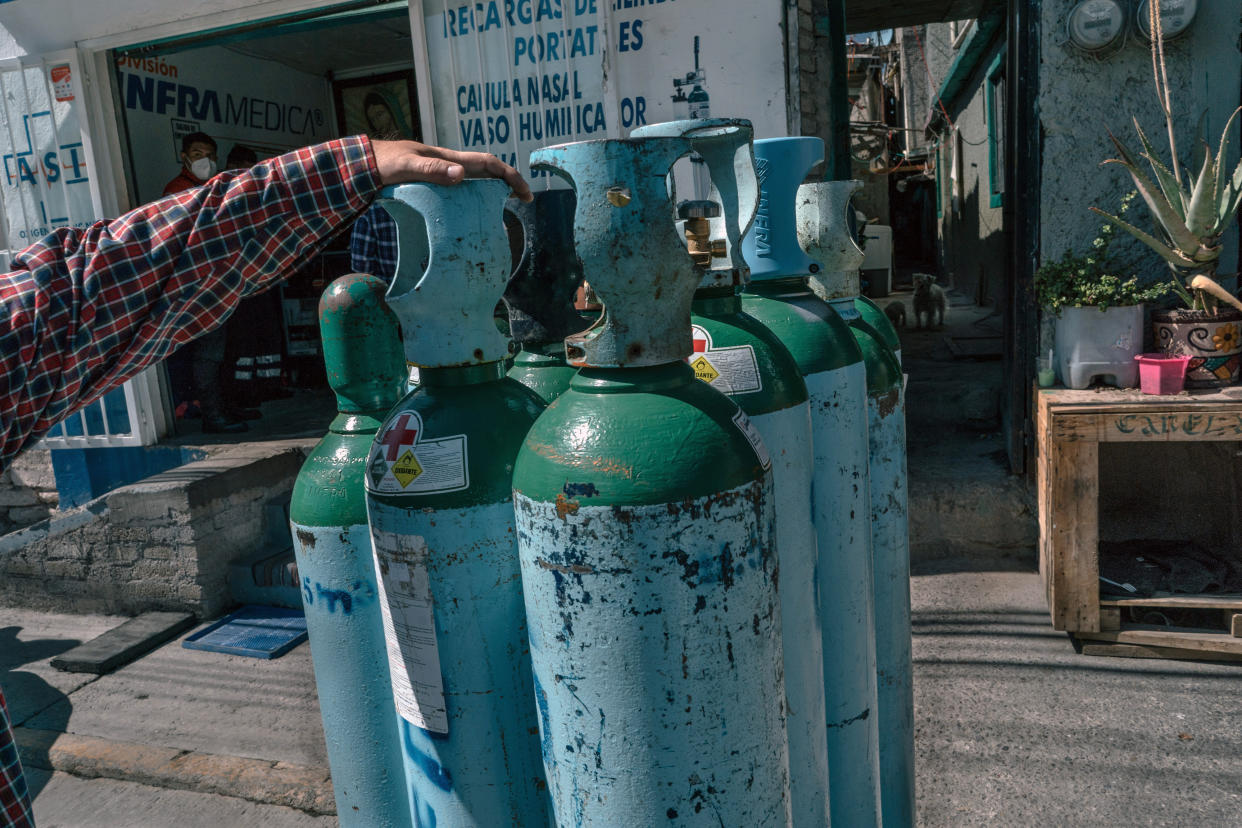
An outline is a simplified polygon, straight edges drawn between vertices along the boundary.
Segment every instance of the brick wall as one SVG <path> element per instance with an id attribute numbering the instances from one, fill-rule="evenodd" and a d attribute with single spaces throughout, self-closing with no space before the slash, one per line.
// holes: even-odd
<path id="1" fill-rule="evenodd" d="M 0 535 L 31 525 L 47 518 L 56 510 L 58 501 L 49 450 L 29 450 L 18 456 L 11 466 L 0 475 Z"/>
<path id="2" fill-rule="evenodd" d="M 830 0 L 797 0 L 796 32 L 797 40 L 797 74 L 790 79 L 791 94 L 796 96 L 800 118 L 799 129 L 790 133 L 806 136 L 817 136 L 829 141 L 828 131 L 829 97 L 828 74 L 831 52 L 843 48 L 843 44 L 835 44 L 826 34 L 826 18 Z"/>
<path id="3" fill-rule="evenodd" d="M 218 454 L 114 490 L 79 509 L 65 511 L 48 520 L 0 538 L 0 604 L 70 612 L 134 613 L 160 609 L 191 611 L 204 618 L 215 616 L 232 604 L 228 580 L 229 563 L 261 549 L 267 532 L 265 506 L 270 500 L 288 495 L 312 442 L 293 440 L 234 446 Z"/>

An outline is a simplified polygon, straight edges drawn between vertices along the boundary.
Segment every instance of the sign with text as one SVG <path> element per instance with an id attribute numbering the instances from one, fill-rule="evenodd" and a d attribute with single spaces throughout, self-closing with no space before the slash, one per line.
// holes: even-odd
<path id="1" fill-rule="evenodd" d="M 229 151 L 238 143 L 252 149 L 262 158 L 336 137 L 336 130 L 329 113 L 331 105 L 323 79 L 273 61 L 263 61 L 219 47 L 208 47 L 157 57 L 119 56 L 116 61 L 118 93 L 125 110 L 128 135 L 139 202 L 147 202 L 161 197 L 165 184 L 180 171 L 181 137 L 201 130 L 217 142 L 218 163 L 223 168 Z"/>
<path id="2" fill-rule="evenodd" d="M 540 146 L 598 138 L 627 136 L 634 127 L 681 118 L 715 116 L 750 118 L 759 138 L 786 135 L 785 79 L 781 3 L 742 0 L 423 0 L 422 4 L 438 143 L 454 148 L 492 152 L 527 173 L 529 153 Z"/>
<path id="3" fill-rule="evenodd" d="M 75 79 L 69 63 L 40 64 L 0 69 L 0 106 L 5 128 L 0 130 L 0 159 L 3 163 L 3 196 L 5 247 L 16 250 L 24 247 L 62 226 L 87 227 L 97 216 L 90 187 L 90 171 L 80 126 L 80 96 L 74 95 Z"/>

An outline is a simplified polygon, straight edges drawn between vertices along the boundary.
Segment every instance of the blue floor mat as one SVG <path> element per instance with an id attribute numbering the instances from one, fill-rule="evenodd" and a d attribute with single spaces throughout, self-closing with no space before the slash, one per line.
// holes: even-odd
<path id="1" fill-rule="evenodd" d="M 247 605 L 186 638 L 182 644 L 186 648 L 266 659 L 279 657 L 308 638 L 306 622 L 303 611 L 272 607 Z"/>

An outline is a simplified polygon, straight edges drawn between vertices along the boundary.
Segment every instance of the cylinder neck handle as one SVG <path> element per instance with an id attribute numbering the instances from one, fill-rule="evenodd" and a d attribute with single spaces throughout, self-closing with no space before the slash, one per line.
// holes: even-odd
<path id="1" fill-rule="evenodd" d="M 667 178 L 673 163 L 691 151 L 689 140 L 674 136 L 642 139 L 605 139 L 540 148 L 531 154 L 531 168 L 549 170 L 567 179 L 576 192 L 574 239 L 585 278 L 606 306 L 599 320 L 585 331 L 566 338 L 566 355 L 570 364 L 580 367 L 643 367 L 679 361 L 692 353 L 690 306 L 695 288 L 703 278 L 704 269 L 695 265 L 676 229 Z"/>
<path id="2" fill-rule="evenodd" d="M 864 252 L 858 245 L 855 235 L 856 221 L 852 220 L 852 196 L 863 187 L 863 182 L 856 180 L 843 180 L 806 183 L 798 189 L 796 212 L 798 238 L 802 246 L 820 265 L 818 272 L 812 273 L 809 279 L 815 292 L 826 300 L 857 297 L 861 292 L 859 269 L 864 258 Z"/>
<path id="3" fill-rule="evenodd" d="M 471 179 L 452 186 L 409 184 L 384 189 L 378 202 L 393 216 L 397 226 L 398 248 L 397 272 L 387 293 L 387 301 L 401 323 L 407 361 L 421 367 L 449 367 L 481 364 L 501 359 L 508 355 L 508 340 L 495 328 L 494 309 L 511 275 L 511 255 L 502 216 L 509 189 L 504 182 L 494 179 Z"/>
<path id="4" fill-rule="evenodd" d="M 818 269 L 818 265 L 800 246 L 796 228 L 795 205 L 798 188 L 814 166 L 824 159 L 824 144 L 822 139 L 810 137 L 761 139 L 753 144 L 760 194 L 756 217 L 742 242 L 743 254 L 751 270 L 751 279 L 755 281 L 804 275 Z"/>

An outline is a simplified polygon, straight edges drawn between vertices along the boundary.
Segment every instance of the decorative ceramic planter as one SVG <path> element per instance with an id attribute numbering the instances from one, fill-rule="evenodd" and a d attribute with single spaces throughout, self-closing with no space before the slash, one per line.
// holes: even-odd
<path id="1" fill-rule="evenodd" d="M 1186 374 L 1186 388 L 1220 387 L 1237 383 L 1242 365 L 1242 313 L 1232 309 L 1222 309 L 1214 314 L 1206 311 L 1172 310 L 1155 311 L 1152 315 L 1155 346 L 1160 352 L 1191 357 Z"/>
<path id="2" fill-rule="evenodd" d="M 1057 357 L 1057 369 L 1063 384 L 1072 389 L 1085 389 L 1096 378 L 1122 388 L 1135 387 L 1138 381 L 1138 369 L 1134 357 L 1142 350 L 1143 310 L 1141 305 L 1108 308 L 1102 311 L 1097 307 L 1063 307 L 1055 322 L 1055 349 Z"/>

